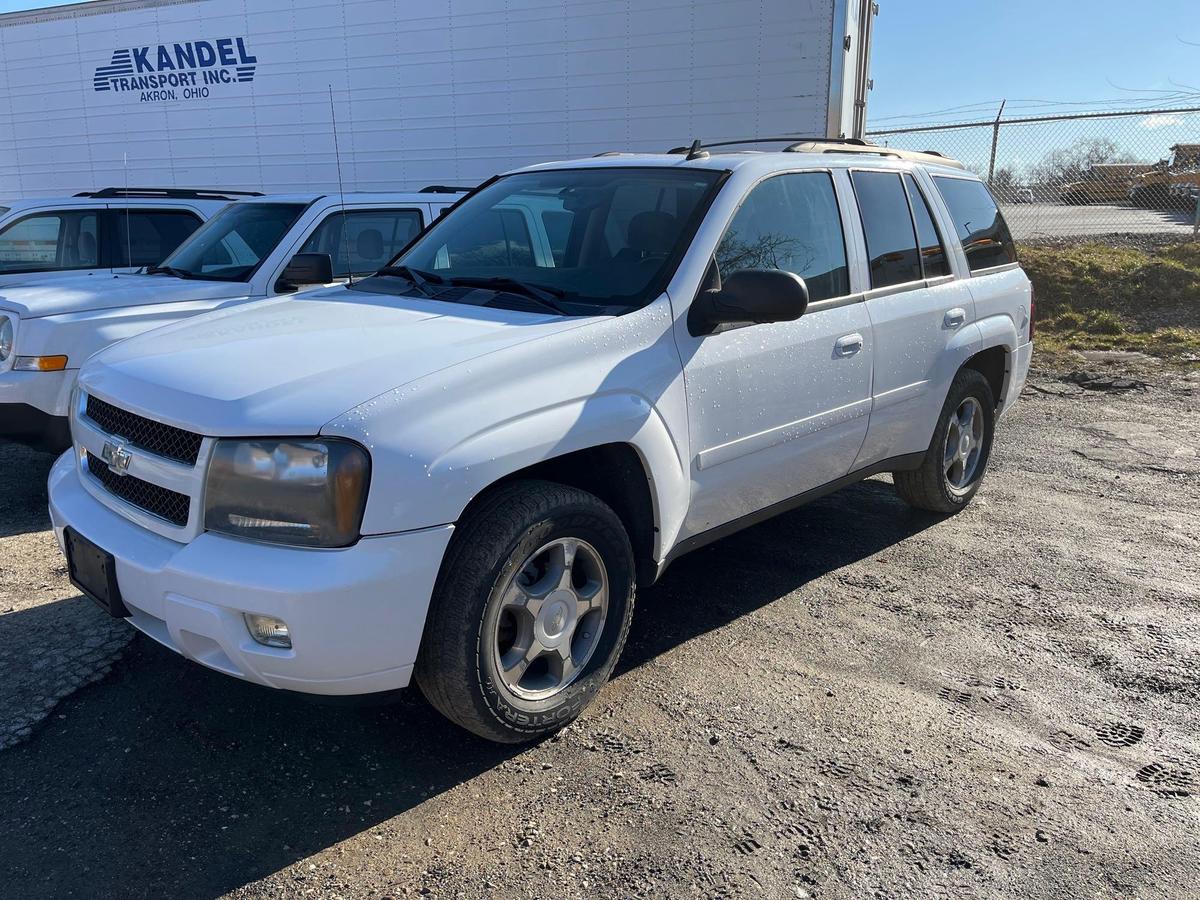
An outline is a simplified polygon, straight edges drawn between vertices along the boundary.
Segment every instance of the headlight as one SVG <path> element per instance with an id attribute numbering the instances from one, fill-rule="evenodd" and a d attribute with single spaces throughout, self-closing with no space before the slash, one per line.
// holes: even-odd
<path id="1" fill-rule="evenodd" d="M 0 363 L 5 362 L 11 355 L 13 350 L 14 334 L 14 328 L 11 319 L 7 316 L 0 316 Z"/>
<path id="2" fill-rule="evenodd" d="M 205 528 L 210 531 L 270 542 L 318 547 L 342 547 L 354 543 L 359 535 L 369 480 L 369 458 L 365 449 L 349 441 L 330 439 L 285 439 L 277 440 L 218 440 L 208 470 L 205 495 Z"/>

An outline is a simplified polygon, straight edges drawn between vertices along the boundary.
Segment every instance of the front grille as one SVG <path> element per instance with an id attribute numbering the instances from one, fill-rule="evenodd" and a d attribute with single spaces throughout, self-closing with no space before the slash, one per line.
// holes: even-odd
<path id="1" fill-rule="evenodd" d="M 180 527 L 185 526 L 188 520 L 190 500 L 188 496 L 128 475 L 121 476 L 112 472 L 102 458 L 88 451 L 87 456 L 88 472 L 110 492 L 128 503 Z"/>
<path id="2" fill-rule="evenodd" d="M 157 455 L 191 465 L 196 465 L 203 436 L 176 427 L 160 423 L 114 406 L 89 394 L 86 405 L 86 415 L 106 433 L 124 438 L 128 443 Z"/>

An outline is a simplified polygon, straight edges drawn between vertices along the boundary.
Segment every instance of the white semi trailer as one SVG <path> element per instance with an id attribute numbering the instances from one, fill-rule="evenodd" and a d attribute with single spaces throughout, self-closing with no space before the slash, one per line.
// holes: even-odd
<path id="1" fill-rule="evenodd" d="M 436 182 L 471 185 L 512 166 L 612 150 L 663 150 L 701 138 L 706 142 L 768 136 L 857 137 L 862 135 L 868 86 L 871 24 L 878 5 L 868 0 L 343 0 L 100 0 L 0 16 L 0 198 L 52 195 L 123 184 L 287 191 L 337 190 L 339 150 L 345 190 L 409 190 Z"/>

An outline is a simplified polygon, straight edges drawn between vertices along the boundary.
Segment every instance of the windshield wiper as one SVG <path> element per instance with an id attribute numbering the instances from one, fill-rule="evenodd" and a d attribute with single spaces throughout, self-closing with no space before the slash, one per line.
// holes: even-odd
<path id="1" fill-rule="evenodd" d="M 388 266 L 376 271 L 375 276 L 391 276 L 403 278 L 411 283 L 426 297 L 434 296 L 427 288 L 427 284 L 440 284 L 445 282 L 440 276 L 405 266 Z"/>
<path id="2" fill-rule="evenodd" d="M 558 303 L 558 299 L 565 297 L 565 292 L 558 289 L 526 282 L 502 276 L 457 276 L 446 280 L 452 286 L 475 287 L 516 294 L 532 300 L 537 304 L 557 314 L 566 316 L 573 315 Z"/>
<path id="3" fill-rule="evenodd" d="M 187 270 L 165 265 L 152 265 L 145 268 L 145 274 L 150 275 L 162 273 L 181 278 L 194 278 L 195 274 Z"/>

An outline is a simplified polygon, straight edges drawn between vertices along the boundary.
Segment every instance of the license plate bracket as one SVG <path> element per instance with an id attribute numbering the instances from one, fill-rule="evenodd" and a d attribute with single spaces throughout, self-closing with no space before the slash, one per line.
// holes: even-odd
<path id="1" fill-rule="evenodd" d="M 70 582 L 114 618 L 128 618 L 131 614 L 123 602 L 117 580 L 114 557 L 70 527 L 63 529 Z"/>

